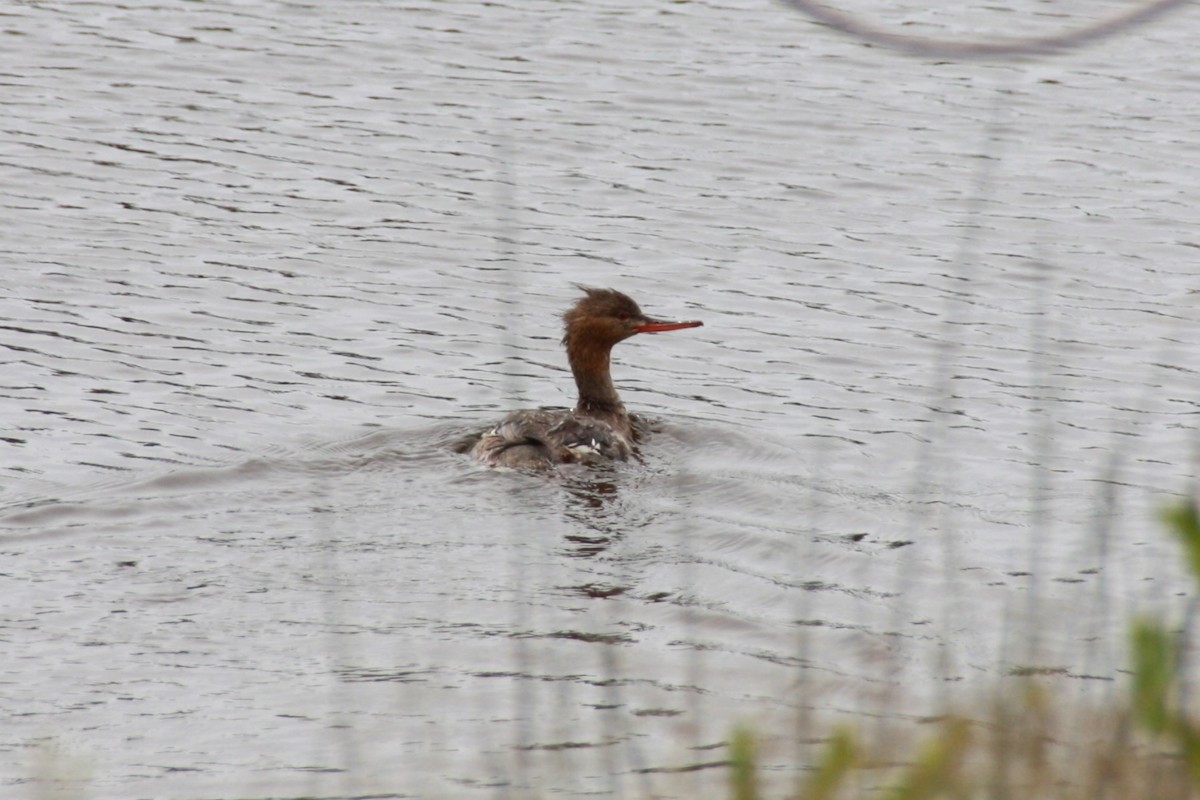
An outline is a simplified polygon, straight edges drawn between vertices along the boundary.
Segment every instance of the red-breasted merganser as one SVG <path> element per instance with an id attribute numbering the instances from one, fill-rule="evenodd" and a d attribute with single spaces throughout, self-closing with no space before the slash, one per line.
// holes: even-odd
<path id="1" fill-rule="evenodd" d="M 563 341 L 579 395 L 575 409 L 544 409 L 513 412 L 480 438 L 471 450 L 471 455 L 489 465 L 523 468 L 539 468 L 561 463 L 585 461 L 595 458 L 626 459 L 633 451 L 634 433 L 632 421 L 617 393 L 610 374 L 610 352 L 614 345 L 638 333 L 655 333 L 702 326 L 700 321 L 671 322 L 647 317 L 630 297 L 615 290 L 580 287 L 586 294 L 563 315 L 565 330 Z"/>

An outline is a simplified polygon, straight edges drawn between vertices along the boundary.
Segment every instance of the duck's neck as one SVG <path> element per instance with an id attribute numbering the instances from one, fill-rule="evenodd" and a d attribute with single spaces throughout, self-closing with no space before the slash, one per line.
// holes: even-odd
<path id="1" fill-rule="evenodd" d="M 611 345 L 593 344 L 585 340 L 575 340 L 568 343 L 568 358 L 579 394 L 576 410 L 579 414 L 604 420 L 623 429 L 629 428 L 628 415 L 612 381 L 610 370 Z"/>

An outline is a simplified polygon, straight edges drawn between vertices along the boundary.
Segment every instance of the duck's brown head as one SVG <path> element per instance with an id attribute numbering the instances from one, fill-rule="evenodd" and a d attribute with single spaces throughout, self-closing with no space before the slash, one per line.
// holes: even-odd
<path id="1" fill-rule="evenodd" d="M 563 316 L 565 327 L 563 342 L 570 351 L 585 344 L 607 348 L 635 334 L 661 332 L 701 326 L 701 321 L 672 322 L 647 317 L 634 300 L 627 295 L 615 290 L 579 286 L 585 294 Z"/>

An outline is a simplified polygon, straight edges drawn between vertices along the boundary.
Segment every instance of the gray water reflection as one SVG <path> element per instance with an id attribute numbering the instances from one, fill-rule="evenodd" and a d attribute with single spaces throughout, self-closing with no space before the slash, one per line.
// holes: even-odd
<path id="1" fill-rule="evenodd" d="M 964 65 L 897 58 L 827 34 L 774 6 L 751 3 L 612 3 L 270 5 L 17 3 L 3 17 L 0 165 L 4 175 L 0 331 L 0 544 L 4 598 L 0 784 L 25 794 L 76 779 L 86 797 L 455 796 L 536 784 L 548 793 L 683 796 L 720 781 L 721 743 L 739 720 L 763 732 L 770 774 L 786 783 L 806 758 L 791 736 L 798 716 L 908 719 L 953 694 L 1032 662 L 1080 692 L 1119 679 L 1122 620 L 1136 609 L 1176 609 L 1181 567 L 1152 520 L 1159 502 L 1195 482 L 1197 409 L 1195 74 L 1190 65 L 1195 14 L 1046 63 Z M 627 403 L 654 423 L 640 462 L 536 477 L 483 471 L 454 452 L 454 443 L 515 407 L 573 401 L 556 326 L 577 282 L 622 288 L 653 313 L 706 320 L 692 337 L 621 344 L 614 372 Z M 977 13 L 890 5 L 884 17 L 921 34 L 954 36 L 975 25 L 1041 33 L 1058 21 L 1017 3 Z M 1056 4 L 1064 20 L 1086 20 L 1120 4 Z"/>

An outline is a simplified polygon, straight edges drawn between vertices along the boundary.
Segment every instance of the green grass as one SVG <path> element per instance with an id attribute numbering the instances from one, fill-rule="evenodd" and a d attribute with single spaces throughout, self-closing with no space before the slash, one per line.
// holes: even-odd
<path id="1" fill-rule="evenodd" d="M 875 736 L 871 743 L 848 726 L 837 727 L 825 736 L 819 752 L 787 800 L 835 800 L 865 797 L 905 800 L 1174 800 L 1200 797 L 1200 727 L 1182 708 L 1181 637 L 1159 620 L 1142 618 L 1131 622 L 1129 679 L 1106 708 L 1092 708 L 1073 698 L 1049 693 L 1034 671 L 1020 679 L 1019 688 L 978 700 L 975 705 L 941 717 L 931 735 L 915 743 L 910 736 Z M 741 728 L 730 738 L 730 795 L 737 800 L 767 800 L 759 790 L 755 740 L 750 732 Z M 1169 531 L 1179 540 L 1196 584 L 1200 589 L 1200 508 L 1190 500 L 1166 510 L 1161 516 Z"/>

